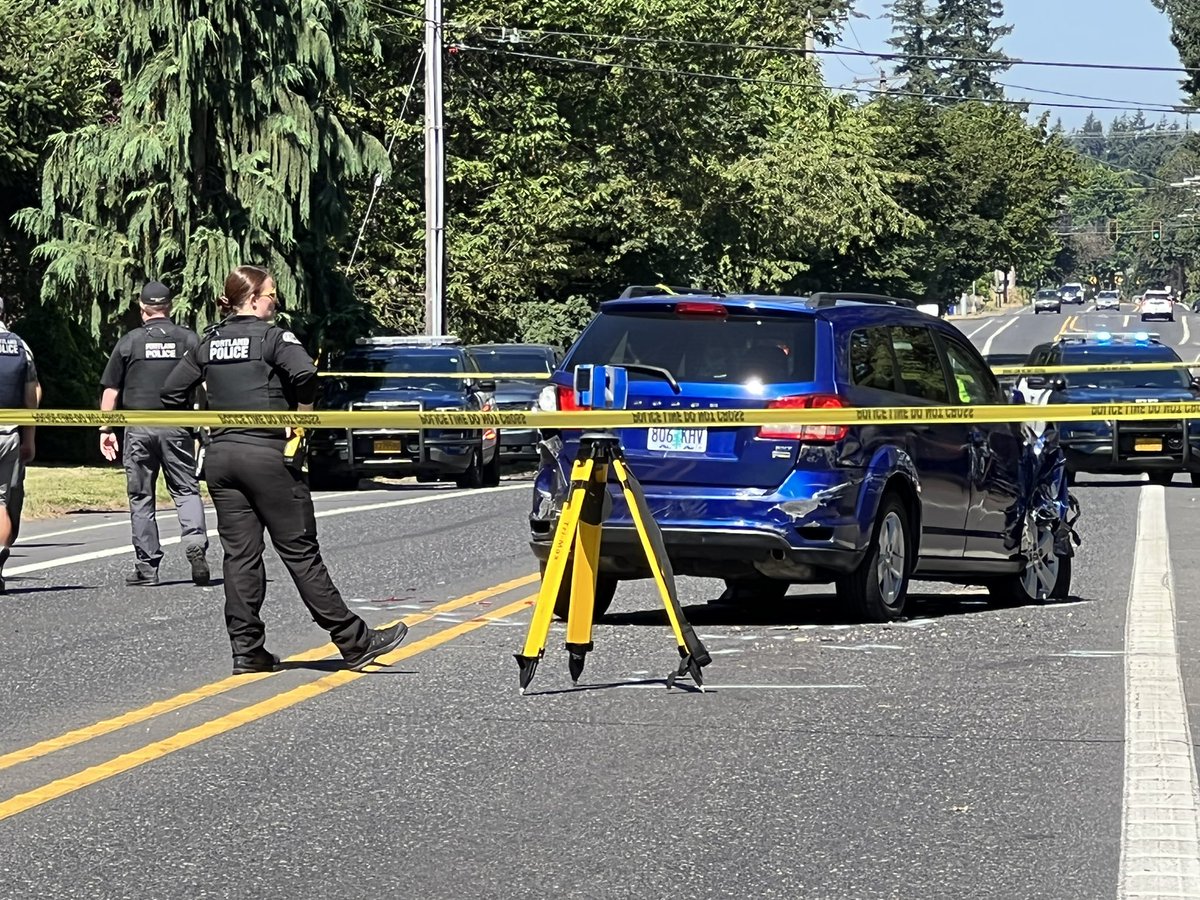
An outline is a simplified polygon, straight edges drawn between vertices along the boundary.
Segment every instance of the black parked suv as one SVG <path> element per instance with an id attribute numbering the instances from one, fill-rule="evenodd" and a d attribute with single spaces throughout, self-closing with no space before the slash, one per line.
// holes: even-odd
<path id="1" fill-rule="evenodd" d="M 365 337 L 335 365 L 335 372 L 387 373 L 387 377 L 326 377 L 317 409 L 340 410 L 455 411 L 488 411 L 494 409 L 494 384 L 471 375 L 480 371 L 474 359 L 455 337 Z M 415 476 L 419 482 L 454 481 L 459 487 L 474 488 L 498 485 L 500 478 L 499 442 L 495 430 L 428 430 L 369 427 L 348 429 L 315 429 L 309 442 L 309 481 L 315 491 L 355 488 L 360 478 L 376 476 Z"/>
<path id="2" fill-rule="evenodd" d="M 490 374 L 529 375 L 526 377 L 496 379 L 495 403 L 499 411 L 535 411 L 539 409 L 539 398 L 549 376 L 563 359 L 562 348 L 553 345 L 513 343 L 503 344 L 489 343 L 467 347 L 469 352 L 482 372 Z M 538 428 L 502 429 L 500 433 L 500 448 L 503 455 L 537 458 Z"/>

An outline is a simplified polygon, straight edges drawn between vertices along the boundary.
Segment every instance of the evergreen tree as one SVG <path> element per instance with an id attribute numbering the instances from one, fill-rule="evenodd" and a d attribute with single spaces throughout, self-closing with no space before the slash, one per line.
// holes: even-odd
<path id="1" fill-rule="evenodd" d="M 344 50 L 371 42 L 362 1 L 303 0 L 295 4 L 234 4 L 204 0 L 146 4 L 135 0 L 92 0 L 93 13 L 118 37 L 115 74 L 120 96 L 112 119 L 56 136 L 44 172 L 41 205 L 22 210 L 16 221 L 42 242 L 37 252 L 49 263 L 41 290 L 63 307 L 69 301 L 78 319 L 112 327 L 117 313 L 131 302 L 141 281 L 157 277 L 177 290 L 183 305 L 210 315 L 224 275 L 236 264 L 255 263 L 270 267 L 294 324 L 344 332 L 361 326 L 361 315 L 345 280 L 336 272 L 337 244 L 347 229 L 347 184 L 387 166 L 382 146 L 368 135 L 346 133 L 336 110 L 349 91 L 342 60 Z"/>
<path id="2" fill-rule="evenodd" d="M 905 80 L 905 91 L 923 94 L 935 93 L 938 80 L 933 63 L 928 57 L 930 53 L 929 40 L 934 21 L 927 11 L 926 0 L 895 0 L 885 7 L 891 17 L 893 36 L 887 42 L 901 57 L 894 66 L 896 76 Z"/>
<path id="3" fill-rule="evenodd" d="M 939 0 L 935 16 L 935 24 L 929 42 L 933 53 L 951 58 L 940 61 L 937 66 L 939 82 L 945 94 L 956 97 L 979 99 L 997 99 L 1003 97 L 1003 88 L 995 82 L 995 76 L 1010 68 L 1009 59 L 998 46 L 999 41 L 1013 31 L 1011 26 L 1000 24 L 1003 17 L 1003 0 Z"/>
<path id="4" fill-rule="evenodd" d="M 1154 4 L 1168 15 L 1172 25 L 1171 40 L 1178 51 L 1182 65 L 1190 70 L 1186 77 L 1181 81 L 1181 88 L 1193 104 L 1200 103 L 1200 7 L 1192 0 L 1153 0 Z"/>

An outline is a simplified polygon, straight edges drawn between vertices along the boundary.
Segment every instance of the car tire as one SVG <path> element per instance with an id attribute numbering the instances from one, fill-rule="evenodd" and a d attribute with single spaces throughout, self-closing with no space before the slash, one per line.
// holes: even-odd
<path id="1" fill-rule="evenodd" d="M 495 487 L 500 485 L 501 481 L 501 462 L 499 448 L 497 447 L 491 460 L 484 468 L 483 475 L 483 485 L 486 487 Z"/>
<path id="2" fill-rule="evenodd" d="M 1047 592 L 1044 587 L 1034 588 L 1033 585 L 1038 583 L 1038 579 L 1030 573 L 1028 567 L 1025 572 L 1009 576 L 992 583 L 988 587 L 991 600 L 1001 605 L 1028 605 L 1069 599 L 1072 580 L 1072 557 L 1055 557 L 1056 563 L 1052 586 Z M 1053 536 L 1049 538 L 1051 553 L 1053 546 Z"/>
<path id="3" fill-rule="evenodd" d="M 319 465 L 315 466 L 310 461 L 307 479 L 310 490 L 319 492 L 326 491 L 356 490 L 360 479 L 356 474 L 336 472 Z"/>
<path id="4" fill-rule="evenodd" d="M 1200 472 L 1191 472 L 1190 475 L 1191 484 L 1194 486 L 1200 487 Z"/>
<path id="5" fill-rule="evenodd" d="M 746 603 L 753 604 L 770 604 L 782 601 L 791 585 L 789 582 L 763 576 L 734 579 L 724 579 L 726 588 L 718 602 L 738 604 Z"/>
<path id="6" fill-rule="evenodd" d="M 1150 483 L 1166 486 L 1172 484 L 1175 472 L 1168 470 L 1155 470 L 1148 473 Z"/>
<path id="7" fill-rule="evenodd" d="M 896 493 L 887 493 L 882 500 L 875 520 L 873 533 L 864 559 L 854 571 L 837 579 L 836 588 L 839 601 L 846 606 L 857 619 L 867 622 L 888 622 L 902 617 L 906 603 L 909 579 L 914 563 L 911 554 L 915 544 L 912 538 L 911 516 L 904 503 Z"/>
<path id="8" fill-rule="evenodd" d="M 480 456 L 480 451 L 476 449 L 472 451 L 471 460 L 466 470 L 454 477 L 456 486 L 461 489 L 478 489 L 484 486 L 484 471 Z"/>
<path id="9" fill-rule="evenodd" d="M 599 621 L 607 612 L 615 596 L 618 580 L 613 576 L 597 575 L 593 613 L 593 622 Z M 564 578 L 554 605 L 554 613 L 557 618 L 566 621 L 569 613 L 570 597 L 570 576 L 573 557 L 568 559 L 567 573 Z M 542 578 L 545 573 L 545 564 L 541 563 L 540 567 Z"/>

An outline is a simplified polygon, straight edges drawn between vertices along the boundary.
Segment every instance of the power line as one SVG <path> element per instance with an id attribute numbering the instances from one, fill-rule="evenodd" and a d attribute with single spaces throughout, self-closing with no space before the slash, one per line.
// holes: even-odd
<path id="1" fill-rule="evenodd" d="M 582 37 L 618 41 L 700 47 L 795 53 L 803 55 L 864 57 L 890 61 L 947 61 L 995 64 L 1001 61 L 1004 65 L 1121 71 L 1159 72 L 1189 74 L 1200 72 L 1200 67 L 1172 67 L 1103 63 L 1088 63 L 1068 61 L 1025 60 L 1017 58 L 1002 58 L 959 56 L 948 54 L 911 54 L 869 51 L 837 45 L 840 49 L 819 48 L 810 50 L 797 45 L 745 42 L 726 42 L 623 34 L 597 33 L 573 30 L 549 29 L 518 29 L 505 26 L 479 26 L 485 29 L 519 32 L 524 35 Z"/>
<path id="2" fill-rule="evenodd" d="M 936 101 L 975 102 L 1013 107 L 1037 106 L 1068 109 L 1109 109 L 1126 110 L 1130 107 L 1059 103 L 1036 103 L 1032 101 L 1003 98 L 975 98 L 952 95 L 874 89 L 845 85 L 829 86 L 819 83 L 734 75 L 723 73 L 684 70 L 622 62 L 607 62 L 571 57 L 528 53 L 520 51 L 479 47 L 458 43 L 456 49 L 565 64 L 607 69 L 621 69 L 684 77 L 778 86 L 837 90 L 873 96 L 905 97 Z"/>

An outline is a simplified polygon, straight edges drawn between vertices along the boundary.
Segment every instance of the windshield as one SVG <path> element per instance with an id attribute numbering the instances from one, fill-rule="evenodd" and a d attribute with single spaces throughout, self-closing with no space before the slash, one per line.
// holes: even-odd
<path id="1" fill-rule="evenodd" d="M 513 348 L 514 349 L 493 349 L 472 351 L 475 360 L 484 372 L 505 374 L 518 373 L 542 376 L 551 374 L 553 370 L 553 361 L 547 353 L 538 350 Z"/>
<path id="2" fill-rule="evenodd" d="M 464 379 L 435 377 L 441 373 L 459 373 L 467 371 L 461 354 L 425 351 L 369 356 L 348 355 L 338 367 L 339 371 L 362 372 L 413 373 L 413 377 L 379 378 L 349 378 L 351 392 L 360 395 L 373 390 L 397 389 L 436 392 L 460 390 L 466 383 Z"/>
<path id="3" fill-rule="evenodd" d="M 1075 373 L 1066 376 L 1069 387 L 1079 388 L 1122 389 L 1149 388 L 1172 389 L 1189 389 L 1190 377 L 1186 369 L 1161 370 L 1120 372 Z M 1092 361 L 1099 365 L 1106 364 L 1125 364 L 1178 361 L 1169 359 L 1149 360 L 1142 356 L 1100 360 L 1090 359 L 1064 360 L 1068 364 L 1086 364 Z"/>
<path id="4" fill-rule="evenodd" d="M 1056 298 L 1058 295 L 1056 291 L 1052 290 L 1039 290 L 1035 296 L 1037 299 L 1052 298 Z"/>
<path id="5" fill-rule="evenodd" d="M 815 329 L 812 317 L 782 318 L 756 317 L 678 317 L 673 315 L 608 313 L 600 315 L 582 335 L 567 364 L 571 369 L 580 364 L 606 365 L 639 364 L 667 369 L 679 382 L 719 384 L 778 384 L 811 381 L 814 376 L 814 351 Z M 659 376 L 633 371 L 628 374 L 632 381 L 662 381 Z"/>
<path id="6" fill-rule="evenodd" d="M 1103 299 L 1111 299 L 1116 298 L 1120 295 L 1114 291 L 1103 291 L 1098 294 L 1098 298 Z"/>

